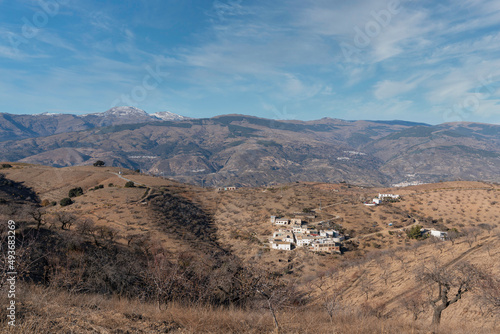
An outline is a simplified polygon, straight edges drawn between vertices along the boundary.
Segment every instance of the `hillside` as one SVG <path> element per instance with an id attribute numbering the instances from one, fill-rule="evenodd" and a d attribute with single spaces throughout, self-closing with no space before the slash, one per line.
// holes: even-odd
<path id="1" fill-rule="evenodd" d="M 46 203 L 61 200 L 73 187 L 82 187 L 83 195 L 74 198 L 74 203 L 66 207 L 46 205 L 46 222 L 39 234 L 46 241 L 40 245 L 28 243 L 32 255 L 39 251 L 48 252 L 55 258 L 41 267 L 31 268 L 31 279 L 35 279 L 37 270 L 67 263 L 55 271 L 46 271 L 47 286 L 23 285 L 22 293 L 24 333 L 32 332 L 36 326 L 55 326 L 58 332 L 117 332 L 133 328 L 134 332 L 217 333 L 224 332 L 263 333 L 272 331 L 273 322 L 263 298 L 252 299 L 245 284 L 269 287 L 270 281 L 251 280 L 271 273 L 295 292 L 279 293 L 275 289 L 276 316 L 284 333 L 329 332 L 332 328 L 338 332 L 405 332 L 428 333 L 432 308 L 424 302 L 429 293 L 437 294 L 437 285 L 418 281 L 423 268 L 431 269 L 437 264 L 449 270 L 459 270 L 461 265 L 471 264 L 485 273 L 498 274 L 500 204 L 500 186 L 490 183 L 457 181 L 398 188 L 370 188 L 346 184 L 292 183 L 271 187 L 241 188 L 234 191 L 220 191 L 183 184 L 162 178 L 147 176 L 114 167 L 80 167 L 56 168 L 13 163 L 11 168 L 1 170 L 5 177 L 0 186 L 5 203 L 0 205 L 3 218 L 16 217 L 26 239 L 34 225 L 25 208 L 35 201 Z M 305 210 L 317 218 L 306 218 L 312 224 L 331 220 L 351 236 L 344 246 L 344 254 L 321 254 L 299 249 L 290 252 L 270 250 L 268 240 L 273 227 L 269 220 L 270 215 L 300 216 Z M 485 301 L 482 286 L 477 285 L 460 300 L 444 311 L 439 333 L 454 333 L 458 330 L 469 333 L 490 333 L 499 330 L 496 309 Z M 450 241 L 408 239 L 404 230 L 418 224 L 429 229 L 459 231 L 457 237 Z M 185 296 L 176 303 L 168 302 L 167 312 L 157 310 L 155 294 L 149 296 L 150 282 L 173 283 L 167 291 Z M 402 195 L 402 201 L 369 207 L 362 204 L 379 193 L 396 193 Z M 74 215 L 74 224 L 65 230 L 60 227 L 60 213 Z M 154 263 L 165 265 L 168 272 L 179 272 L 178 280 L 171 276 L 158 276 L 162 271 Z M 80 271 L 97 270 L 98 276 L 79 276 Z M 418 309 L 417 320 L 413 320 L 415 309 L 404 303 L 411 299 Z M 49 313 L 56 315 L 51 325 L 44 319 Z M 74 293 L 82 295 L 79 302 L 70 302 Z M 19 209 L 10 210 L 12 201 L 17 201 Z M 135 187 L 124 187 L 129 180 L 135 181 Z M 201 291 L 220 291 L 216 294 L 200 294 Z M 57 251 L 60 246 L 68 247 L 61 254 Z M 166 301 L 174 296 L 158 295 Z M 205 301 L 209 306 L 191 300 Z"/>
<path id="2" fill-rule="evenodd" d="M 202 119 L 126 124 L 21 140 L 0 142 L 0 160 L 50 165 L 60 167 L 91 164 L 98 159 L 105 161 L 108 166 L 138 169 L 146 173 L 165 176 L 183 182 L 200 185 L 215 186 L 258 186 L 299 181 L 306 182 L 348 182 L 353 184 L 371 186 L 386 186 L 403 182 L 428 183 L 443 181 L 470 180 L 498 182 L 500 173 L 500 135 L 499 126 L 473 123 L 452 123 L 433 126 L 407 122 L 347 121 L 326 118 L 318 121 L 278 121 L 239 115 L 228 115 Z"/>

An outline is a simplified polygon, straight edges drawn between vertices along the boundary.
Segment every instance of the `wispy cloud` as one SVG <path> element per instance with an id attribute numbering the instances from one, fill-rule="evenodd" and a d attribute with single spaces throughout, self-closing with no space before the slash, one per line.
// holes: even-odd
<path id="1" fill-rule="evenodd" d="M 22 32 L 22 17 L 30 18 L 40 7 L 37 1 L 15 2 L 7 21 L 0 23 L 0 73 L 4 79 L 2 87 L 7 94 L 1 95 L 0 107 L 7 111 L 12 109 L 27 110 L 43 105 L 45 110 L 73 109 L 76 102 L 86 111 L 105 110 L 113 98 L 128 93 L 150 75 L 146 68 L 157 68 L 165 74 L 165 80 L 137 106 L 157 112 L 167 106 L 174 112 L 178 109 L 192 116 L 246 111 L 261 115 L 276 113 L 304 119 L 324 117 L 367 118 L 401 118 L 440 122 L 443 117 L 438 114 L 473 97 L 480 100 L 480 106 L 467 114 L 468 120 L 499 120 L 497 94 L 478 95 L 474 92 L 484 75 L 499 75 L 498 53 L 500 48 L 500 3 L 494 0 L 428 1 L 401 1 L 395 9 L 388 0 L 320 1 L 313 0 L 259 1 L 232 0 L 138 1 L 129 7 L 116 0 L 104 3 L 91 0 L 84 2 L 68 1 L 38 34 L 16 50 L 12 49 L 8 37 Z M 346 57 L 340 45 L 351 45 L 354 56 Z"/>

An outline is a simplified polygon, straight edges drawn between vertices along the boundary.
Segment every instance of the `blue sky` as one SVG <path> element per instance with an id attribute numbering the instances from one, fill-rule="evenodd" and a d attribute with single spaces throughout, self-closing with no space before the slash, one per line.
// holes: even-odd
<path id="1" fill-rule="evenodd" d="M 104 111 L 115 105 L 131 105 L 150 112 L 169 111 L 191 117 L 209 117 L 221 114 L 238 113 L 268 118 L 309 120 L 325 117 L 348 119 L 397 119 L 437 123 L 461 121 L 500 123 L 500 2 L 495 0 L 430 1 L 364 0 L 276 0 L 272 1 L 228 0 L 122 0 L 118 1 L 30 0 L 0 1 L 0 111 L 19 114 L 48 112 L 81 114 Z"/>

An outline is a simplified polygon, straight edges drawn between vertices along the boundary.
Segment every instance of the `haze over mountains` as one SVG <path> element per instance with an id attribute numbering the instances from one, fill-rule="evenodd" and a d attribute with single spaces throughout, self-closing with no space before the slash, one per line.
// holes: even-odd
<path id="1" fill-rule="evenodd" d="M 500 126 L 475 123 L 447 123 L 433 126 L 426 124 L 401 121 L 348 121 L 326 118 L 313 121 L 280 121 L 241 115 L 227 115 L 204 119 L 190 119 L 168 112 L 152 114 L 130 107 L 117 107 L 102 113 L 83 115 L 22 115 L 0 114 L 0 160 L 25 162 L 59 167 L 91 164 L 99 158 L 109 165 L 131 168 L 176 179 L 180 181 L 215 186 L 233 185 L 250 186 L 294 181 L 347 182 L 363 185 L 389 185 L 404 182 L 432 182 L 461 179 L 500 182 Z"/>
<path id="2" fill-rule="evenodd" d="M 82 115 L 64 114 L 56 114 L 46 113 L 30 115 L 19 115 L 4 113 L 0 113 L 0 141 L 13 140 L 46 136 L 74 131 L 80 131 L 104 126 L 173 120 L 182 120 L 187 118 L 167 111 L 148 114 L 143 110 L 133 107 L 114 107 L 102 113 L 94 113 Z"/>

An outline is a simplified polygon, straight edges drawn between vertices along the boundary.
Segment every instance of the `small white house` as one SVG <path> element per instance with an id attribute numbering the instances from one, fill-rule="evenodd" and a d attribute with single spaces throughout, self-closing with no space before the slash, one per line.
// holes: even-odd
<path id="1" fill-rule="evenodd" d="M 446 239 L 447 235 L 447 232 L 438 231 L 434 230 L 431 230 L 430 233 L 431 236 L 438 238 L 442 240 Z"/>
<path id="2" fill-rule="evenodd" d="M 281 250 L 292 250 L 292 243 L 290 242 L 276 241 L 271 243 L 271 247 L 274 249 Z"/>
<path id="3" fill-rule="evenodd" d="M 400 197 L 400 195 L 394 194 L 383 194 L 379 193 L 378 198 L 381 200 L 385 198 L 399 199 Z"/>
<path id="4" fill-rule="evenodd" d="M 275 225 L 281 225 L 283 226 L 290 225 L 290 221 L 287 219 L 280 218 L 276 218 L 274 222 Z"/>

